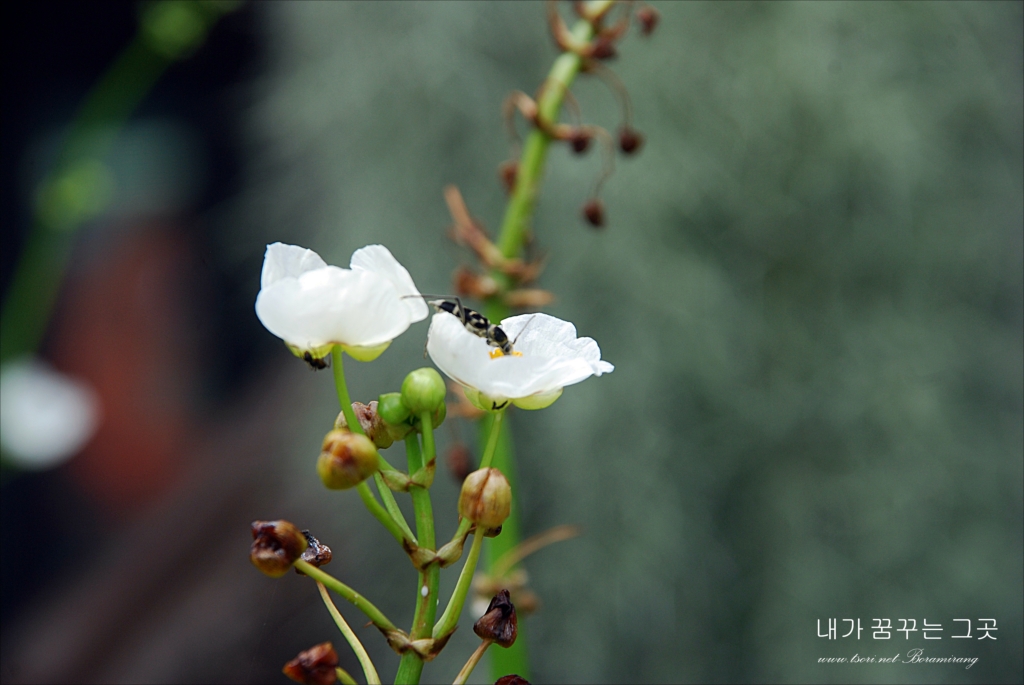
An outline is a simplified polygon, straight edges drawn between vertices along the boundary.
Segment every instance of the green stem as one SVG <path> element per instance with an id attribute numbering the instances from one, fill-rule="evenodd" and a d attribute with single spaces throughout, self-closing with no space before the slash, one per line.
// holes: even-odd
<path id="1" fill-rule="evenodd" d="M 489 429 L 488 440 L 482 456 L 479 468 L 484 469 L 490 467 L 497 447 L 502 421 L 506 410 L 502 410 L 493 414 L 493 418 L 490 424 Z"/>
<path id="2" fill-rule="evenodd" d="M 331 599 L 324 584 L 317 580 L 317 585 L 322 598 L 329 612 L 362 666 L 368 685 L 380 685 L 380 678 L 369 656 L 364 647 L 343 617 Z"/>
<path id="3" fill-rule="evenodd" d="M 414 545 L 418 543 L 414 538 L 406 538 L 406 534 L 402 527 L 395 520 L 389 513 L 377 500 L 366 481 L 363 481 L 356 486 L 357 491 L 363 502 L 366 507 L 370 512 L 404 548 L 407 541 Z"/>
<path id="4" fill-rule="evenodd" d="M 440 570 L 439 563 L 433 562 L 420 572 L 418 581 L 416 606 L 409 639 L 416 640 L 431 637 L 431 630 L 436 613 Z M 410 473 L 414 473 L 436 459 L 431 414 L 425 411 L 420 417 L 424 448 L 422 454 L 415 433 L 406 437 L 407 459 Z M 436 544 L 432 506 L 428 489 L 415 484 L 410 487 L 416 518 L 417 532 L 422 547 L 433 550 Z M 412 650 L 402 656 L 395 678 L 397 683 L 418 683 L 422 672 L 423 658 Z"/>
<path id="5" fill-rule="evenodd" d="M 309 563 L 300 559 L 295 562 L 295 567 L 307 575 L 331 589 L 364 613 L 377 628 L 386 632 L 398 630 L 394 624 L 376 607 L 363 596 L 337 579 Z"/>
<path id="6" fill-rule="evenodd" d="M 474 575 L 482 544 L 484 529 L 478 527 L 475 532 L 472 544 L 461 572 L 455 589 L 443 614 L 434 627 L 432 635 L 436 640 L 454 630 L 461 614 L 472 579 Z"/>
<path id="7" fill-rule="evenodd" d="M 370 511 L 402 545 L 406 541 L 417 544 L 416 538 L 405 520 L 391 491 L 381 482 L 377 480 L 378 476 L 375 480 L 386 507 L 381 507 L 365 481 L 357 486 L 361 499 Z M 353 432 L 366 435 L 355 414 L 347 387 L 344 369 L 343 351 L 340 345 L 334 345 L 331 350 L 332 360 L 332 370 L 339 402 L 349 428 Z"/>
<path id="8" fill-rule="evenodd" d="M 527 136 L 517 170 L 516 183 L 504 216 L 496 244 L 503 256 L 509 259 L 519 256 L 529 232 L 530 219 L 534 213 L 544 166 L 552 138 L 538 128 L 534 128 Z M 551 123 L 556 122 L 566 93 L 582 66 L 582 59 L 574 53 L 563 53 L 555 61 L 545 83 L 538 104 L 539 116 Z M 529 680 L 529 672 L 523 628 L 520 623 L 520 636 L 511 647 L 492 653 L 491 663 L 493 679 L 513 672 Z M 502 533 L 488 544 L 488 569 L 507 551 L 519 543 L 517 508 L 513 504 L 513 512 L 502 526 Z M 493 463 L 507 478 L 515 491 L 513 460 L 509 431 L 505 431 L 493 453 Z M 489 320 L 499 322 L 509 316 L 510 309 L 498 295 L 485 302 L 484 314 Z M 588 42 L 593 36 L 593 27 L 586 20 L 579 20 L 571 30 L 578 43 Z M 612 0 L 590 0 L 587 9 L 591 14 L 607 9 Z M 505 291 L 512 283 L 506 274 L 496 270 L 491 274 Z M 496 432 L 491 429 L 496 418 L 482 420 L 482 431 L 489 436 L 488 445 Z"/>

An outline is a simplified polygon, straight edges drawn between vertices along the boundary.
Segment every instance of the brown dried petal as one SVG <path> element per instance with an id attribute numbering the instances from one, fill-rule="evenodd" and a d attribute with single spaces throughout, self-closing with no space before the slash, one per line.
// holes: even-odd
<path id="1" fill-rule="evenodd" d="M 305 536 L 308 546 L 302 554 L 301 559 L 314 566 L 319 567 L 330 563 L 333 557 L 331 549 L 312 535 L 309 530 L 301 530 L 302 534 Z M 306 575 L 296 567 L 295 572 L 301 575 Z"/>
<path id="2" fill-rule="evenodd" d="M 503 676 L 496 681 L 494 685 L 531 685 L 528 681 L 520 676 L 515 674 L 511 674 Z"/>
<path id="3" fill-rule="evenodd" d="M 283 667 L 282 672 L 293 681 L 309 685 L 333 685 L 336 681 L 337 677 L 335 669 L 339 663 L 339 658 L 331 642 L 324 642 L 300 653 Z"/>
<path id="4" fill-rule="evenodd" d="M 635 130 L 629 127 L 622 127 L 619 132 L 619 147 L 624 154 L 631 155 L 637 152 L 642 145 L 644 140 L 642 134 Z"/>
<path id="5" fill-rule="evenodd" d="M 517 636 L 517 620 L 515 608 L 512 604 L 508 590 L 501 589 L 491 601 L 486 612 L 474 625 L 474 632 L 483 639 L 489 639 L 501 646 L 507 648 L 514 644 Z"/>
<path id="6" fill-rule="evenodd" d="M 378 402 L 374 400 L 367 405 L 357 402 L 352 402 L 352 408 L 365 434 L 375 445 L 379 449 L 386 449 L 394 443 L 394 437 L 381 417 L 377 413 Z M 335 420 L 335 427 L 339 429 L 348 428 L 347 421 L 342 411 Z"/>
<path id="7" fill-rule="evenodd" d="M 597 198 L 592 198 L 583 206 L 583 213 L 584 217 L 590 225 L 596 228 L 603 227 L 605 222 L 604 207 L 602 202 Z"/>
<path id="8" fill-rule="evenodd" d="M 256 520 L 251 523 L 253 541 L 250 551 L 250 558 L 253 564 L 268 576 L 277 577 L 284 575 L 307 546 L 306 537 L 291 523 L 285 520 L 265 521 Z"/>

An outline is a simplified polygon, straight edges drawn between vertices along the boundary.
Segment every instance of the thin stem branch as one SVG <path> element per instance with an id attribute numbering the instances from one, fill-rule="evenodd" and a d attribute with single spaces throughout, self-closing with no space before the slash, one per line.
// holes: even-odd
<path id="1" fill-rule="evenodd" d="M 467 661 L 453 682 L 453 685 L 464 685 L 472 672 L 487 649 L 493 642 L 493 640 L 484 639 Z"/>
<path id="2" fill-rule="evenodd" d="M 449 633 L 455 628 L 462 610 L 476 567 L 483 538 L 484 528 L 478 527 L 475 532 L 472 544 L 461 572 L 455 589 L 443 614 L 434 627 L 432 635 L 437 639 Z"/>
<path id="3" fill-rule="evenodd" d="M 364 613 L 377 628 L 383 631 L 398 631 L 397 627 L 375 606 L 359 593 L 337 579 L 309 563 L 300 559 L 295 562 L 295 567 L 307 575 L 331 589 Z"/>
<path id="4" fill-rule="evenodd" d="M 492 461 L 496 448 L 503 418 L 506 410 L 502 410 L 494 413 L 487 444 L 481 459 L 480 465 L 480 469 L 488 468 Z"/>
<path id="5" fill-rule="evenodd" d="M 331 599 L 323 583 L 316 581 L 321 596 L 329 612 L 362 666 L 368 685 L 380 685 L 380 678 L 366 650 L 354 632 L 345 620 Z"/>
<path id="6" fill-rule="evenodd" d="M 375 480 L 386 507 L 381 506 L 365 481 L 356 486 L 359 494 L 370 513 L 381 522 L 400 544 L 408 541 L 416 544 L 416 539 L 404 518 L 390 489 Z M 334 345 L 331 350 L 332 360 L 332 370 L 339 402 L 349 430 L 359 434 L 366 435 L 353 410 L 344 372 L 344 353 L 340 345 Z"/>

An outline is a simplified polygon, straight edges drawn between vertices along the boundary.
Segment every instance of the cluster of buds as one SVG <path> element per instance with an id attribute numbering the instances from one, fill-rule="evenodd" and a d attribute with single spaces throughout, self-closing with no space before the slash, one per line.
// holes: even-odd
<path id="1" fill-rule="evenodd" d="M 631 156 L 639 151 L 644 141 L 643 135 L 632 126 L 632 108 L 627 91 L 615 74 L 601 63 L 617 56 L 617 46 L 628 30 L 633 3 L 609 3 L 595 10 L 582 1 L 574 3 L 575 12 L 590 25 L 591 38 L 582 40 L 570 30 L 559 13 L 556 1 L 548 2 L 548 19 L 552 35 L 559 50 L 579 56 L 581 73 L 597 75 L 613 91 L 620 103 L 623 117 L 615 139 L 601 127 L 581 124 L 578 106 L 568 90 L 563 94 L 575 110 L 577 122 L 571 125 L 546 120 L 541 114 L 539 104 L 524 93 L 515 92 L 506 100 L 505 113 L 507 125 L 514 140 L 518 142 L 512 118 L 516 110 L 534 127 L 541 130 L 551 139 L 566 142 L 575 154 L 582 155 L 588 151 L 595 137 L 604 143 L 605 154 L 603 166 L 592 196 L 583 206 L 582 215 L 592 227 L 602 227 L 605 222 L 604 208 L 599 198 L 600 189 L 612 172 L 612 149 L 616 144 L 621 153 Z M 642 3 L 633 14 L 640 25 L 641 34 L 646 37 L 652 34 L 659 20 L 658 11 Z M 502 163 L 500 175 L 508 190 L 512 192 L 518 180 L 518 166 L 515 161 Z M 608 19 L 616 5 L 624 7 L 618 18 L 613 23 Z"/>

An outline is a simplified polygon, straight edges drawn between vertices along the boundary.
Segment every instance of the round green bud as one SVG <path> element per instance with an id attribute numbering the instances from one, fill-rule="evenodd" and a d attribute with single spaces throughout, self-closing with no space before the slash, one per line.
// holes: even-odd
<path id="1" fill-rule="evenodd" d="M 403 403 L 401 393 L 387 393 L 379 395 L 377 406 L 377 413 L 387 424 L 396 425 L 406 422 L 410 416 L 409 408 Z"/>
<path id="2" fill-rule="evenodd" d="M 424 367 L 408 374 L 402 384 L 401 395 L 403 403 L 414 416 L 427 412 L 433 413 L 444 400 L 446 393 L 446 386 L 439 373 L 432 368 Z"/>
<path id="3" fill-rule="evenodd" d="M 317 473 L 326 487 L 330 489 L 347 489 L 357 485 L 374 474 L 378 469 L 378 454 L 374 443 L 366 436 L 345 430 L 333 430 L 326 435 L 317 463 Z"/>
<path id="4" fill-rule="evenodd" d="M 499 527 L 509 517 L 511 505 L 511 489 L 507 480 L 499 470 L 494 468 L 478 469 L 467 476 L 463 482 L 458 503 L 458 513 L 464 518 L 478 525 L 489 529 Z"/>

